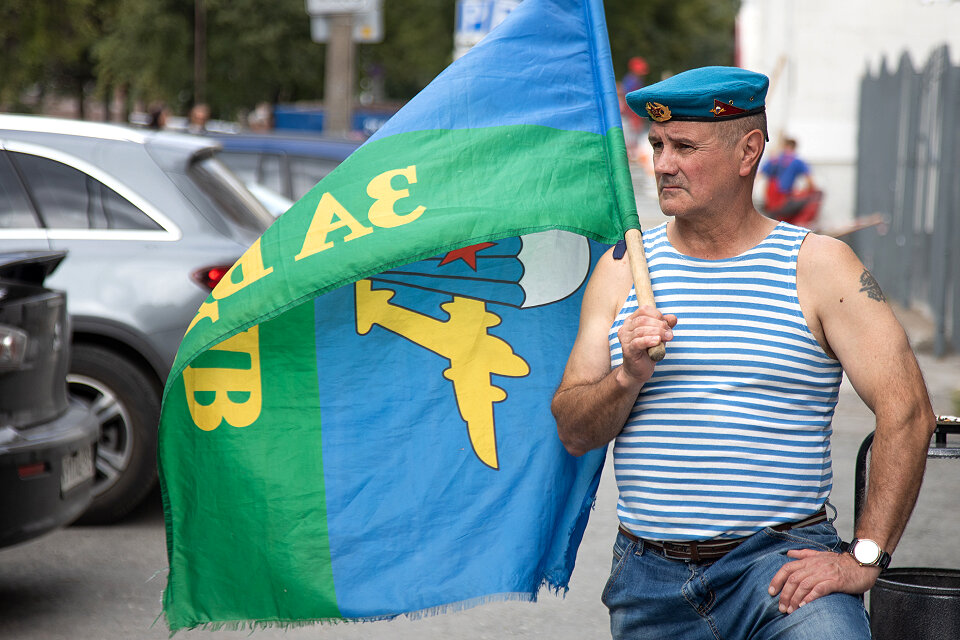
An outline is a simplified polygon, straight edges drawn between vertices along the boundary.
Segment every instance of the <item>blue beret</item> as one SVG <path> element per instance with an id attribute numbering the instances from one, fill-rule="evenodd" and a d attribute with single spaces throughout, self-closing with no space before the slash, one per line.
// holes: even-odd
<path id="1" fill-rule="evenodd" d="M 698 121 L 714 121 L 745 116 L 763 112 L 769 81 L 765 75 L 740 68 L 714 66 L 688 70 L 656 83 L 626 94 L 627 105 L 636 113 L 658 122 L 673 120 Z"/>

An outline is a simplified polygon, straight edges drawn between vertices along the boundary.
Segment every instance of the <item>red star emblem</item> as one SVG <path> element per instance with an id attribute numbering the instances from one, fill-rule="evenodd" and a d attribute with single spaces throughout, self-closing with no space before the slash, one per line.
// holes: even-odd
<path id="1" fill-rule="evenodd" d="M 495 243 L 485 242 L 448 252 L 442 260 L 439 267 L 459 259 L 463 260 L 467 264 L 475 271 L 477 270 L 477 253 L 482 250 L 496 245 Z"/>

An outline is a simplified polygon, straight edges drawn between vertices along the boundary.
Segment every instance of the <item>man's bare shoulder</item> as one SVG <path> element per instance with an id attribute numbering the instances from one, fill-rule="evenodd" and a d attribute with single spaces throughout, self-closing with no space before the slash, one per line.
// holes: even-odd
<path id="1" fill-rule="evenodd" d="M 615 257 L 616 247 L 612 247 L 602 255 L 593 271 L 590 280 L 590 288 L 597 297 L 604 302 L 603 306 L 613 309 L 615 315 L 626 300 L 632 285 L 632 274 L 628 256 Z"/>
<path id="2" fill-rule="evenodd" d="M 815 275 L 833 275 L 832 281 L 838 276 L 850 273 L 859 277 L 860 273 L 863 269 L 862 263 L 851 248 L 839 239 L 811 232 L 807 234 L 802 244 L 798 258 L 798 268 L 805 270 Z"/>

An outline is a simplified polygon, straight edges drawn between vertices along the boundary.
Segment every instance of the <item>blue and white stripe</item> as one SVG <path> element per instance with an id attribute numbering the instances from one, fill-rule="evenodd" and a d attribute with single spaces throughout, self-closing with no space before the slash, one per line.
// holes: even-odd
<path id="1" fill-rule="evenodd" d="M 665 224 L 644 233 L 644 244 L 658 310 L 678 316 L 673 340 L 641 393 L 613 450 L 619 492 L 618 513 L 621 523 L 639 537 L 657 540 L 699 540 L 748 536 L 768 526 L 799 520 L 816 512 L 827 498 L 832 485 L 830 446 L 831 424 L 842 374 L 840 363 L 826 354 L 808 328 L 796 294 L 796 259 L 807 230 L 781 222 L 761 244 L 734 258 L 719 260 L 696 259 L 678 253 L 667 240 Z M 612 367 L 623 363 L 617 330 L 638 305 L 632 289 L 609 333 Z"/>

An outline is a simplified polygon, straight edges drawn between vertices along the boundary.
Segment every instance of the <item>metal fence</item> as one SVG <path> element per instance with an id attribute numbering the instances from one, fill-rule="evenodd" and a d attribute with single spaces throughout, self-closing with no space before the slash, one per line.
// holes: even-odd
<path id="1" fill-rule="evenodd" d="M 857 170 L 856 215 L 859 220 L 879 213 L 887 223 L 855 232 L 850 242 L 881 285 L 887 298 L 909 308 L 920 309 L 932 318 L 935 328 L 933 350 L 938 357 L 951 350 L 960 351 L 960 112 L 960 67 L 951 65 L 947 46 L 933 52 L 921 70 L 915 70 L 907 54 L 902 55 L 897 70 L 889 70 L 885 63 L 876 75 L 868 74 L 861 80 Z"/>

